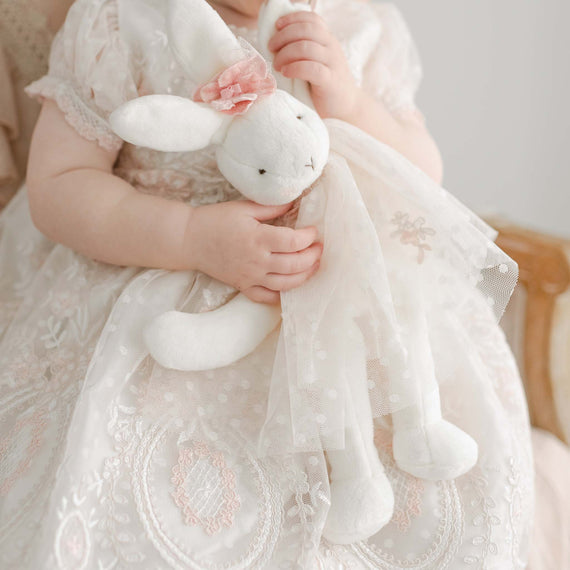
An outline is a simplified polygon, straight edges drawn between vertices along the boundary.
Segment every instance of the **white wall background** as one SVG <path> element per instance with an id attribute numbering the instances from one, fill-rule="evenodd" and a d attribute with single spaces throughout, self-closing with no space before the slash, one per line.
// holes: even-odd
<path id="1" fill-rule="evenodd" d="M 570 237 L 570 0 L 394 0 L 404 14 L 418 45 L 424 68 L 424 80 L 418 96 L 418 104 L 427 117 L 428 125 L 443 154 L 445 170 L 444 186 L 479 214 L 501 214 L 518 223 L 550 233 Z"/>

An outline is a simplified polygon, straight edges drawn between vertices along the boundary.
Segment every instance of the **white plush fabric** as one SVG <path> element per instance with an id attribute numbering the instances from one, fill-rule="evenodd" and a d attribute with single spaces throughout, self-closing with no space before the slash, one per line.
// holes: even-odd
<path id="1" fill-rule="evenodd" d="M 217 112 L 204 103 L 196 103 L 186 98 L 168 95 L 151 95 L 135 99 L 111 113 L 109 121 L 115 133 L 126 141 L 139 146 L 148 146 L 151 140 L 154 148 L 167 152 L 179 152 L 202 149 L 210 145 L 217 139 L 223 140 L 231 119 Z"/>
<path id="2" fill-rule="evenodd" d="M 317 113 L 284 91 L 278 90 L 274 96 L 255 103 L 244 117 L 237 117 L 231 125 L 223 142 L 217 149 L 216 156 L 220 172 L 246 197 L 263 205 L 278 205 L 291 202 L 303 193 L 318 177 L 325 166 L 329 148 L 329 139 L 327 130 Z"/>
<path id="3" fill-rule="evenodd" d="M 200 83 L 204 82 L 210 79 L 219 71 L 242 59 L 242 48 L 235 36 L 225 25 L 220 25 L 220 16 L 211 6 L 202 0 L 192 0 L 176 1 L 168 0 L 169 8 L 167 22 L 167 29 L 170 40 L 170 44 L 178 60 L 193 79 Z"/>
<path id="4" fill-rule="evenodd" d="M 230 365 L 253 351 L 281 321 L 280 308 L 252 302 L 239 293 L 236 297 L 217 310 L 204 313 L 194 314 L 172 311 L 162 314 L 146 326 L 144 334 L 145 343 L 154 359 L 166 368 L 197 371 L 210 370 Z"/>

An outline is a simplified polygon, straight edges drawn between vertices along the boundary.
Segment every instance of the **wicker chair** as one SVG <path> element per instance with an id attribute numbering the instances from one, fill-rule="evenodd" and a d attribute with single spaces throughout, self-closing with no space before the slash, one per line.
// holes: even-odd
<path id="1" fill-rule="evenodd" d="M 551 432 L 564 442 L 570 443 L 570 241 L 535 232 L 498 220 L 490 220 L 491 224 L 500 232 L 496 243 L 519 264 L 519 284 L 502 323 L 518 362 L 525 387 L 532 425 Z"/>
<path id="2" fill-rule="evenodd" d="M 569 443 L 570 437 L 570 241 L 531 231 L 501 220 L 488 220 L 500 232 L 496 243 L 519 264 L 519 282 L 501 323 L 517 359 L 525 387 L 531 422 L 535 428 L 532 435 L 535 458 L 535 483 L 536 495 L 534 532 L 528 570 L 565 570 L 570 568 L 570 493 L 567 482 L 570 477 L 570 454 L 559 441 Z"/>

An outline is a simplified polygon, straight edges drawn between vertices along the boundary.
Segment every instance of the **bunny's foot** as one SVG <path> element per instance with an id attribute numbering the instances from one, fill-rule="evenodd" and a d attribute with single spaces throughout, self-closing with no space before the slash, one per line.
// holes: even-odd
<path id="1" fill-rule="evenodd" d="M 380 471 L 375 476 L 336 480 L 332 481 L 330 489 L 331 493 L 331 505 L 323 532 L 324 538 L 333 544 L 348 544 L 366 539 L 373 535 L 389 522 L 393 514 L 394 498 L 392 488 L 384 472 Z"/>
<path id="2" fill-rule="evenodd" d="M 395 431 L 393 439 L 393 451 L 395 460 L 400 469 L 418 478 L 429 480 L 449 480 L 460 476 L 468 471 L 475 465 L 478 455 L 478 447 L 476 443 L 469 435 L 453 424 L 443 419 L 439 419 L 432 423 Z"/>

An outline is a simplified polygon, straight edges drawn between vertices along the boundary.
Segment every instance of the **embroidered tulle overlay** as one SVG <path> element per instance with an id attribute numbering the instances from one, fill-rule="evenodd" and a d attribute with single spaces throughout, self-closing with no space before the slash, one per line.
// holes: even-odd
<path id="1" fill-rule="evenodd" d="M 296 206 L 299 223 L 317 223 L 324 239 L 326 262 L 306 289 L 283 297 L 284 323 L 249 356 L 221 370 L 188 374 L 161 368 L 147 355 L 139 333 L 152 315 L 175 308 L 195 312 L 214 310 L 236 294 L 232 288 L 202 274 L 119 267 L 93 261 L 48 240 L 33 227 L 24 188 L 0 216 L 0 567 L 7 570 L 162 570 L 445 569 L 524 568 L 532 508 L 532 472 L 524 398 L 515 365 L 496 323 L 516 279 L 516 268 L 491 244 L 492 231 L 398 154 L 348 125 L 331 119 L 332 159 L 323 178 Z M 108 113 L 138 93 L 173 93 L 190 97 L 197 86 L 187 81 L 170 55 L 161 12 L 167 3 L 148 0 L 77 0 L 52 50 L 49 75 L 30 86 L 29 93 L 54 99 L 79 134 L 119 153 L 114 171 L 140 191 L 198 206 L 240 197 L 218 172 L 212 147 L 193 153 L 161 153 L 121 143 L 107 126 Z M 336 547 L 320 539 L 331 499 L 323 441 L 333 445 L 343 418 L 343 394 L 353 378 L 339 360 L 353 358 L 339 333 L 356 324 L 365 341 L 369 395 L 377 425 L 375 442 L 397 497 L 393 521 L 366 542 Z M 413 324 L 404 311 L 411 301 L 424 305 L 445 416 L 471 434 L 480 445 L 480 461 L 473 471 L 453 482 L 419 481 L 400 471 L 393 461 L 389 412 L 415 400 L 417 393 L 391 390 L 391 376 L 411 374 Z M 356 79 L 398 113 L 414 113 L 413 97 L 421 72 L 410 34 L 398 11 L 389 4 L 320 0 L 318 9 L 340 39 Z M 254 45 L 256 32 L 239 30 Z M 293 370 L 283 365 L 285 357 L 299 365 Z M 133 27 L 123 37 L 119 21 Z"/>
<path id="2" fill-rule="evenodd" d="M 413 221 L 410 220 L 409 215 L 403 212 L 397 212 L 391 221 L 397 228 L 391 235 L 399 238 L 402 244 L 408 244 L 417 248 L 418 252 L 417 261 L 421 264 L 425 258 L 426 252 L 432 249 L 429 243 L 429 237 L 435 235 L 435 229 L 424 226 L 426 222 L 423 217 L 419 217 Z"/>

